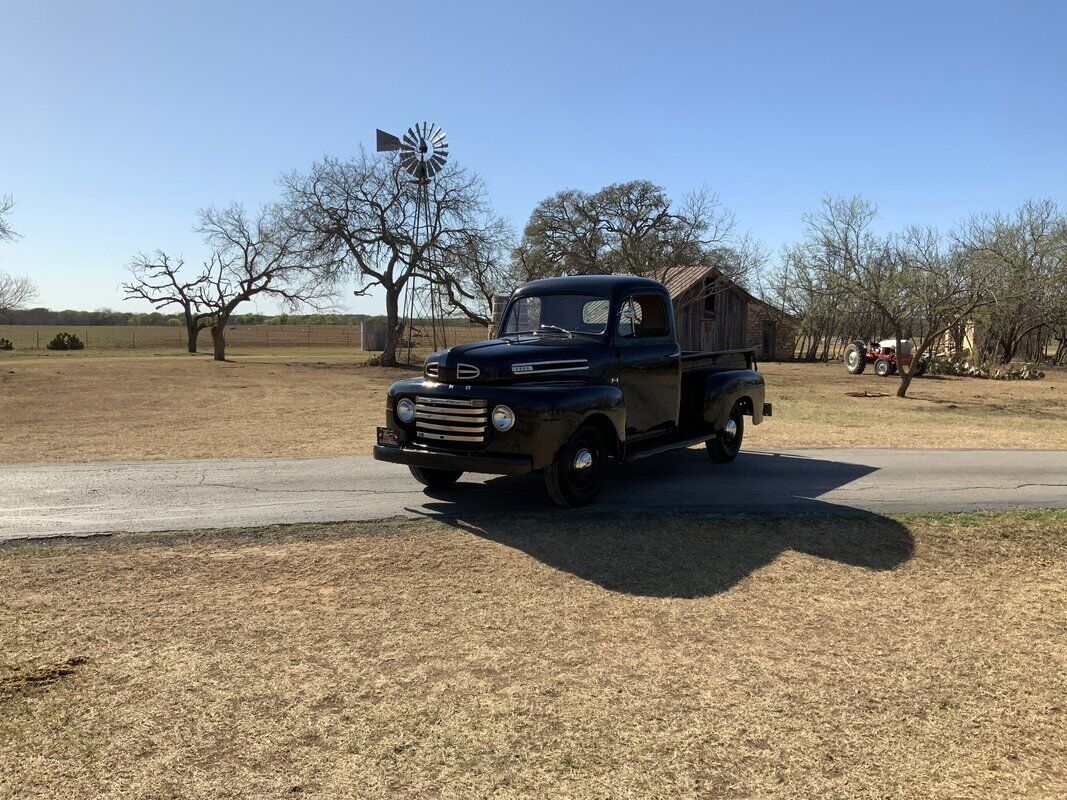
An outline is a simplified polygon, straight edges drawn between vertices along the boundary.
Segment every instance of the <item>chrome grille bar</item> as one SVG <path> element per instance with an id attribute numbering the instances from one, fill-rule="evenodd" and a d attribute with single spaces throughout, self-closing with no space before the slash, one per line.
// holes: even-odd
<path id="1" fill-rule="evenodd" d="M 480 443 L 484 441 L 484 437 L 480 435 L 478 436 L 464 436 L 449 434 L 440 434 L 423 431 L 420 431 L 418 435 L 422 438 L 436 440 L 441 440 L 474 443 Z"/>
<path id="2" fill-rule="evenodd" d="M 423 419 L 435 421 L 444 421 L 467 422 L 469 423 L 476 422 L 484 424 L 487 420 L 487 416 L 483 414 L 476 416 L 467 416 L 450 414 L 432 413 L 417 410 L 416 415 L 416 419 Z"/>
<path id="3" fill-rule="evenodd" d="M 486 407 L 476 408 L 450 407 L 448 406 L 437 406 L 422 402 L 417 402 L 415 407 L 417 412 L 422 411 L 436 413 L 444 413 L 461 415 L 466 416 L 484 416 L 486 413 Z"/>
<path id="4" fill-rule="evenodd" d="M 436 441 L 449 441 L 470 444 L 483 443 L 487 437 L 488 416 L 487 401 L 483 399 L 469 399 L 448 397 L 416 396 L 416 415 L 415 420 L 416 434 L 419 438 Z"/>
<path id="5" fill-rule="evenodd" d="M 468 399 L 441 397 L 422 396 L 416 396 L 416 403 L 422 403 L 455 406 L 485 408 L 488 402 L 483 399 Z"/>

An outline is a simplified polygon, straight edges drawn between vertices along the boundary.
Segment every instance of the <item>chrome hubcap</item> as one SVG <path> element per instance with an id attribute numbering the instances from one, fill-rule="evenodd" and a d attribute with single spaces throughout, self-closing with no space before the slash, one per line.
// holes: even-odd
<path id="1" fill-rule="evenodd" d="M 732 418 L 727 421 L 727 422 L 723 432 L 723 438 L 727 441 L 731 441 L 737 436 L 737 422 Z"/>
<path id="2" fill-rule="evenodd" d="M 573 466 L 574 470 L 581 472 L 591 469 L 593 465 L 593 457 L 588 449 L 582 448 L 575 455 Z"/>

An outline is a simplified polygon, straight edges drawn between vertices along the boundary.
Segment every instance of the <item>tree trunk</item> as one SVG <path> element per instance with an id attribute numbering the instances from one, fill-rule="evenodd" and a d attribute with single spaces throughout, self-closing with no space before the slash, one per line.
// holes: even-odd
<path id="1" fill-rule="evenodd" d="M 224 338 L 225 320 L 210 327 L 214 351 L 214 361 L 225 361 L 225 336 Z"/>
<path id="2" fill-rule="evenodd" d="M 911 369 L 909 368 L 906 372 L 898 367 L 901 381 L 896 393 L 896 396 L 900 398 L 905 398 L 912 379 Z"/>
<path id="3" fill-rule="evenodd" d="M 904 338 L 902 332 L 898 329 L 895 334 L 895 352 L 897 363 L 897 370 L 900 377 L 900 384 L 895 395 L 900 398 L 905 398 L 912 379 L 912 371 L 915 363 L 918 357 L 918 349 L 912 344 L 913 353 L 911 362 L 906 369 L 901 362 L 901 346 Z"/>
<path id="4" fill-rule="evenodd" d="M 395 287 L 386 287 L 386 338 L 385 347 L 379 362 L 382 366 L 397 366 L 397 351 L 402 331 L 402 323 L 399 317 L 399 309 L 400 289 Z"/>
<path id="5" fill-rule="evenodd" d="M 197 342 L 199 330 L 190 306 L 187 302 L 184 306 L 184 318 L 187 331 L 187 348 L 188 352 L 193 354 L 197 353 Z"/>
<path id="6" fill-rule="evenodd" d="M 193 321 L 187 321 L 187 351 L 192 354 L 197 354 L 198 335 L 200 331 L 200 327 Z"/>

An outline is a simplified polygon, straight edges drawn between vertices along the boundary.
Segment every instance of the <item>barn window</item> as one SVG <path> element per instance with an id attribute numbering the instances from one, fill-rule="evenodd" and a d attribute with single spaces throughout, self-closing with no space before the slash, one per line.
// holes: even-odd
<path id="1" fill-rule="evenodd" d="M 718 293 L 717 289 L 713 280 L 709 280 L 705 282 L 704 291 L 704 311 L 706 315 L 714 316 L 716 312 L 716 297 Z"/>

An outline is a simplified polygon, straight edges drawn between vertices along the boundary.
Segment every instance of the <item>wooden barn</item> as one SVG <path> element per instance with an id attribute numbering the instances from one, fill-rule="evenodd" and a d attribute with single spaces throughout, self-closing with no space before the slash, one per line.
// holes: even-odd
<path id="1" fill-rule="evenodd" d="M 671 268 L 663 281 L 672 296 L 678 340 L 684 350 L 726 350 L 752 346 L 762 358 L 791 359 L 795 328 L 792 319 L 782 311 L 753 296 L 741 287 L 725 279 L 715 267 L 702 267 Z"/>

